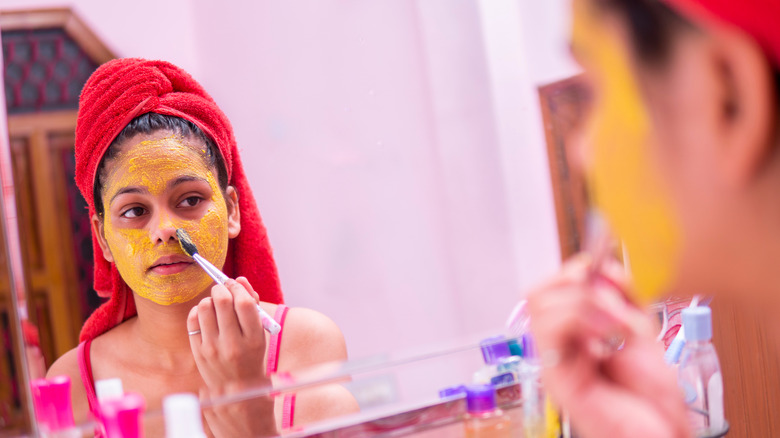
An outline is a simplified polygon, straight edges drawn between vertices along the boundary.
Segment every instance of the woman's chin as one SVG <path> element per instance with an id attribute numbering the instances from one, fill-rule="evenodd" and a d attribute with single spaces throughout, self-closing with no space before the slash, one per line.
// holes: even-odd
<path id="1" fill-rule="evenodd" d="M 137 297 L 147 300 L 151 303 L 161 306 L 195 305 L 203 298 L 210 296 L 213 280 L 201 271 L 194 271 L 190 269 L 185 269 L 181 272 L 162 276 L 155 273 L 147 274 L 142 284 L 137 287 L 131 287 Z"/>
<path id="2" fill-rule="evenodd" d="M 190 291 L 185 292 L 181 291 L 172 291 L 168 294 L 164 293 L 147 294 L 136 292 L 136 297 L 147 301 L 155 305 L 169 307 L 175 307 L 184 306 L 191 307 L 199 303 L 204 298 L 210 296 L 210 287 L 205 289 L 200 289 L 200 292 Z"/>

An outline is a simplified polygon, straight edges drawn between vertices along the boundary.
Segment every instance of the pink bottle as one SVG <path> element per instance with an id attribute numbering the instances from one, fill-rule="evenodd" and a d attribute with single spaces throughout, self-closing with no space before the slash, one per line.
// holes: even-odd
<path id="1" fill-rule="evenodd" d="M 69 376 L 57 376 L 47 379 L 37 379 L 32 382 L 33 403 L 36 410 L 36 419 L 43 436 L 62 438 L 73 437 L 80 437 L 80 433 L 75 426 L 71 402 L 71 382 Z"/>
<path id="2" fill-rule="evenodd" d="M 107 401 L 101 404 L 101 420 L 105 429 L 107 438 L 143 438 L 144 435 L 142 422 L 145 409 L 145 400 L 140 394 L 134 393 L 128 393 L 119 398 Z"/>
<path id="3" fill-rule="evenodd" d="M 53 432 L 63 432 L 67 430 L 74 429 L 75 425 L 71 401 L 71 379 L 67 376 L 57 376 L 49 379 L 49 389 L 55 417 L 56 421 L 56 426 L 52 426 Z"/>
<path id="4" fill-rule="evenodd" d="M 31 382 L 31 390 L 35 412 L 36 421 L 39 429 L 42 434 L 48 434 L 50 429 L 51 420 L 53 415 L 53 407 L 48 399 L 49 395 L 47 388 L 49 384 L 48 380 L 42 378 L 36 379 Z"/>

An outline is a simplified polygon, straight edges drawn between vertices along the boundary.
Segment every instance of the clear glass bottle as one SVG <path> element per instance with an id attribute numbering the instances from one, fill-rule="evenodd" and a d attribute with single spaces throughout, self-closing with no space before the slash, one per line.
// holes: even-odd
<path id="1" fill-rule="evenodd" d="M 511 420 L 503 411 L 496 406 L 496 397 L 495 388 L 491 385 L 472 385 L 466 387 L 467 414 L 464 420 L 465 432 L 466 438 L 511 438 Z"/>
<path id="2" fill-rule="evenodd" d="M 523 407 L 523 420 L 524 436 L 527 438 L 543 438 L 546 434 L 545 397 L 541 389 L 540 374 L 540 367 L 535 342 L 531 334 L 525 333 L 522 338 L 524 356 L 519 370 Z"/>
<path id="3" fill-rule="evenodd" d="M 712 324 L 711 311 L 709 307 L 695 307 L 682 310 L 683 325 L 686 341 L 678 371 L 679 383 L 684 394 L 685 400 L 688 405 L 691 428 L 697 436 L 704 436 L 716 434 L 722 431 L 725 427 L 723 393 L 723 384 L 719 360 L 715 349 L 712 343 Z"/>

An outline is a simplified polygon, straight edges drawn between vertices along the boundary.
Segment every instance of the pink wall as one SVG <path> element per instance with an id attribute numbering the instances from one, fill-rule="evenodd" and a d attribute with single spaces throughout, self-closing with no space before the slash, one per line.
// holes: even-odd
<path id="1" fill-rule="evenodd" d="M 565 54 L 566 0 L 544 1 L 545 8 L 518 0 L 453 1 L 449 0 L 337 0 L 230 2 L 140 0 L 120 9 L 112 2 L 81 0 L 69 3 L 120 56 L 138 56 L 167 59 L 187 69 L 203 83 L 232 120 L 250 178 L 273 243 L 288 303 L 318 309 L 332 317 L 343 329 L 353 357 L 435 343 L 468 334 L 500 330 L 509 309 L 526 288 L 558 266 L 558 247 L 536 85 L 574 73 Z M 3 0 L 1 8 L 62 5 L 66 2 L 30 0 Z"/>

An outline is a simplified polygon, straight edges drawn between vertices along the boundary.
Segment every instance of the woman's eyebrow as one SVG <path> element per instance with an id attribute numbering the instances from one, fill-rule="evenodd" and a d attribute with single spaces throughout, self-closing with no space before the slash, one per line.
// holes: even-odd
<path id="1" fill-rule="evenodd" d="M 127 186 L 117 191 L 111 198 L 109 202 L 110 205 L 116 197 L 120 195 L 131 193 L 139 193 L 137 194 L 145 193 L 148 191 L 137 186 Z"/>
<path id="2" fill-rule="evenodd" d="M 190 182 L 204 182 L 209 183 L 206 179 L 202 177 L 190 175 L 183 175 L 173 180 L 168 184 L 168 188 L 171 189 L 183 183 Z"/>

